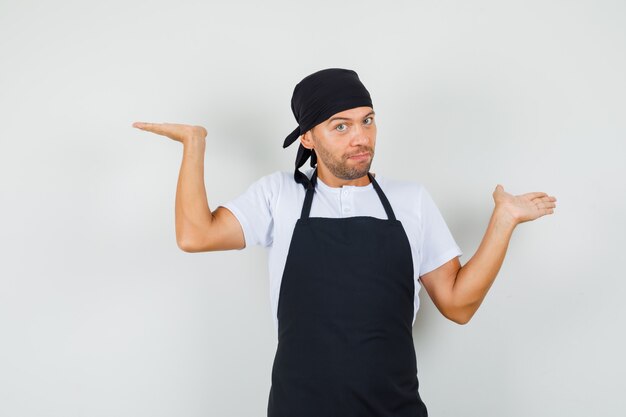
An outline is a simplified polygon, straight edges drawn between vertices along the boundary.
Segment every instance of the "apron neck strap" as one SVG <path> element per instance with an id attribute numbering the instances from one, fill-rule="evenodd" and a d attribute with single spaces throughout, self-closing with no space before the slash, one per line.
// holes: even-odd
<path id="1" fill-rule="evenodd" d="M 368 175 L 372 184 L 378 195 L 383 205 L 389 220 L 395 221 L 396 219 L 395 215 L 391 206 L 386 196 L 372 174 L 368 172 Z"/>
<path id="2" fill-rule="evenodd" d="M 317 166 L 310 179 L 311 185 L 306 191 L 306 194 L 301 213 L 301 219 L 309 219 L 313 196 L 316 188 L 317 176 Z M 384 207 L 386 213 L 389 220 L 396 220 L 396 218 L 392 208 L 386 196 L 372 174 L 369 171 L 367 174 Z"/>

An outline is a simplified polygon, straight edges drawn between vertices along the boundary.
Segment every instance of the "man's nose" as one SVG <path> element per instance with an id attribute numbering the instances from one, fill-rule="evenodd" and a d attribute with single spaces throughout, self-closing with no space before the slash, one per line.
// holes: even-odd
<path id="1" fill-rule="evenodd" d="M 356 124 L 353 130 L 352 141 L 353 144 L 364 144 L 369 142 L 369 137 L 368 132 L 363 125 Z"/>

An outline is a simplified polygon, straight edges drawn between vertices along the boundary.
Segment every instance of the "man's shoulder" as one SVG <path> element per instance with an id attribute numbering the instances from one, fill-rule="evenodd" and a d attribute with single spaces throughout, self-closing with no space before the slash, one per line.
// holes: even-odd
<path id="1" fill-rule="evenodd" d="M 288 172 L 286 171 L 277 170 L 270 172 L 260 176 L 254 183 L 279 185 L 285 182 L 286 178 L 287 180 Z"/>
<path id="2" fill-rule="evenodd" d="M 253 186 L 260 187 L 267 191 L 271 191 L 274 193 L 297 193 L 299 188 L 303 186 L 295 182 L 294 177 L 294 173 L 286 170 L 275 170 L 260 177 L 254 182 Z"/>
<path id="3" fill-rule="evenodd" d="M 374 176 L 375 179 L 381 187 L 385 192 L 388 190 L 394 193 L 420 193 L 424 189 L 424 185 L 420 182 L 415 180 L 399 179 L 380 174 Z"/>

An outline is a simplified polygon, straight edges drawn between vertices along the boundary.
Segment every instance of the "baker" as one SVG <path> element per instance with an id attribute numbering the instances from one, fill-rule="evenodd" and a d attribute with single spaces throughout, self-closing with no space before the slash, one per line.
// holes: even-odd
<path id="1" fill-rule="evenodd" d="M 245 192 L 211 212 L 208 206 L 202 177 L 206 131 L 203 127 L 166 123 L 133 123 L 138 128 L 167 136 L 183 143 L 185 149 L 176 196 L 176 227 L 178 247 L 188 252 L 240 249 L 258 244 L 269 248 L 270 300 L 279 342 L 273 363 L 267 417 L 412 417 L 427 416 L 427 409 L 420 396 L 412 329 L 419 304 L 418 291 L 422 284 L 438 309 L 447 318 L 461 324 L 467 323 L 481 304 L 502 263 L 512 233 L 516 225 L 554 212 L 556 198 L 541 192 L 513 196 L 498 185 L 493 194 L 495 205 L 485 236 L 475 255 L 462 268 L 458 258 L 462 253 L 427 190 L 419 183 L 393 180 L 370 172 L 376 141 L 375 114 L 371 97 L 354 70 L 330 67 L 305 77 L 294 89 L 291 106 L 299 126 L 284 139 L 283 148 L 300 139 L 294 172 L 277 171 L 256 181 Z M 303 172 L 299 169 L 309 159 L 311 168 Z"/>

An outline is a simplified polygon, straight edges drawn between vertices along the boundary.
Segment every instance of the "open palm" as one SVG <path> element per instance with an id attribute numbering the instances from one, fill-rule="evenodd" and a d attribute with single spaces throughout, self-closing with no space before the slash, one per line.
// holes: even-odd
<path id="1" fill-rule="evenodd" d="M 201 126 L 171 123 L 156 123 L 134 122 L 132 126 L 136 128 L 158 134 L 183 143 L 189 138 L 194 137 L 199 137 L 204 138 L 207 136 L 207 132 L 205 128 Z"/>
<path id="2" fill-rule="evenodd" d="M 494 201 L 496 205 L 503 209 L 518 223 L 534 220 L 545 215 L 553 213 L 556 206 L 556 198 L 543 192 L 534 192 L 518 195 L 513 195 L 504 191 L 503 185 L 498 184 L 493 194 Z"/>

